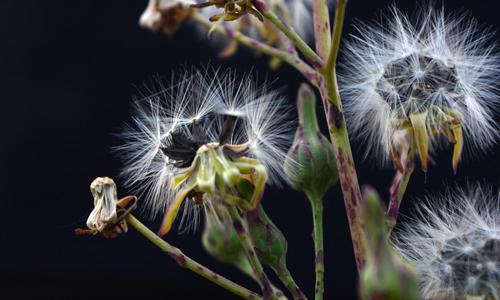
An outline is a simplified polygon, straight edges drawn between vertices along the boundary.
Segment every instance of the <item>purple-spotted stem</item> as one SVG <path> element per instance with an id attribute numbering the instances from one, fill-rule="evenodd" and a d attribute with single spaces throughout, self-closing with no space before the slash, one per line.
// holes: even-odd
<path id="1" fill-rule="evenodd" d="M 130 213 L 126 218 L 127 223 L 135 229 L 146 238 L 175 260 L 181 267 L 188 269 L 231 292 L 245 299 L 263 299 L 263 297 L 247 289 L 220 275 L 195 261 L 186 255 L 179 249 L 171 245 L 159 237 L 132 215 Z"/>

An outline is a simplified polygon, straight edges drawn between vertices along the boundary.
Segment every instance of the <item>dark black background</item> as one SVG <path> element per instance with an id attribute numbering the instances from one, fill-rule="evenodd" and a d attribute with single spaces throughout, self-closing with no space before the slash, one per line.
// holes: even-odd
<path id="1" fill-rule="evenodd" d="M 243 50 L 230 59 L 222 62 L 215 59 L 216 51 L 195 36 L 189 28 L 183 28 L 173 39 L 141 29 L 137 23 L 147 1 L 88 0 L 60 1 L 2 0 L 0 4 L 0 124 L 1 132 L 0 169 L 0 299 L 154 299 L 234 298 L 231 294 L 190 272 L 179 268 L 174 262 L 133 230 L 122 238 L 110 240 L 94 237 L 76 237 L 73 233 L 74 228 L 83 226 L 92 206 L 89 184 L 97 176 L 117 176 L 121 161 L 110 151 L 110 147 L 121 144 L 116 135 L 131 117 L 130 102 L 138 87 L 156 75 L 169 75 L 185 66 L 220 65 L 246 72 L 252 69 L 274 81 L 292 99 L 302 78 L 287 65 L 273 73 L 266 68 L 266 59 L 256 57 L 249 51 Z M 312 227 L 308 203 L 304 196 L 289 189 L 270 188 L 265 196 L 264 204 L 273 220 L 286 234 L 289 244 L 288 260 L 290 269 L 307 294 L 312 296 L 314 281 L 311 233 Z M 356 275 L 344 207 L 338 187 L 326 196 L 326 299 L 356 299 Z M 447 182 L 463 185 L 467 179 L 498 184 L 498 146 L 489 157 L 461 164 L 458 176 L 451 175 L 449 151 L 436 158 L 440 165 L 430 169 L 426 178 L 420 170 L 416 172 L 409 186 L 408 195 L 422 195 L 427 191 L 442 191 Z M 208 266 L 256 290 L 256 285 L 229 267 L 219 265 L 202 251 L 199 233 L 167 236 L 169 241 Z M 498 29 L 500 25 L 496 1 L 448 1 L 445 6 L 454 11 L 467 9 L 483 23 Z M 393 170 L 376 170 L 372 161 L 363 162 L 356 154 L 360 183 L 374 185 L 386 198 Z M 352 32 L 353 19 L 371 20 L 389 1 L 353 1 L 348 4 L 345 31 Z M 414 1 L 399 1 L 398 6 L 405 11 L 413 11 Z M 407 199 L 402 210 L 407 211 L 412 201 Z M 159 224 L 147 222 L 155 230 Z"/>

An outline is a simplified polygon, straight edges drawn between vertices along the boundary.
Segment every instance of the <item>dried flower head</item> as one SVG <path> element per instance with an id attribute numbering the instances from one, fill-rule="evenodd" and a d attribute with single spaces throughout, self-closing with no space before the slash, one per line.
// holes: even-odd
<path id="1" fill-rule="evenodd" d="M 256 17 L 261 21 L 265 20 L 262 15 L 254 6 L 253 0 L 208 0 L 208 1 L 195 4 L 192 7 L 197 8 L 214 7 L 217 9 L 222 9 L 222 12 L 214 14 L 210 17 L 210 21 L 233 21 L 238 19 L 248 14 L 252 15 Z"/>
<path id="2" fill-rule="evenodd" d="M 181 24 L 186 21 L 191 14 L 192 10 L 191 5 L 196 3 L 192 0 L 149 0 L 148 5 L 140 18 L 139 24 L 143 27 L 155 31 L 162 29 L 166 34 L 171 34 L 176 31 Z"/>
<path id="3" fill-rule="evenodd" d="M 138 188 L 145 193 L 148 205 L 153 214 L 166 210 L 161 232 L 163 234 L 169 231 L 182 204 L 184 204 L 184 215 L 181 224 L 196 224 L 197 213 L 201 208 L 210 209 L 216 204 L 231 204 L 247 210 L 255 208 L 259 201 L 269 174 L 273 182 L 279 180 L 287 148 L 291 141 L 290 134 L 293 127 L 287 119 L 283 100 L 274 92 L 268 92 L 266 88 L 257 88 L 249 76 L 237 81 L 230 73 L 223 74 L 219 72 L 207 75 L 195 70 L 180 76 L 180 80 L 176 80 L 170 88 L 163 89 L 137 102 L 137 114 L 134 118 L 134 124 L 124 133 L 127 143 L 119 148 L 126 157 L 126 166 L 123 172 L 127 179 L 127 183 Z M 249 201 L 241 198 L 237 188 L 241 181 L 248 181 L 254 186 L 254 193 Z"/>
<path id="4" fill-rule="evenodd" d="M 128 229 L 125 218 L 130 212 L 136 208 L 136 196 L 128 196 L 121 199 L 117 199 L 117 190 L 116 185 L 112 179 L 108 177 L 98 177 L 91 183 L 90 187 L 94 200 L 94 208 L 88 218 L 87 223 L 89 230 L 79 229 L 74 230 L 79 235 L 85 234 L 100 235 L 106 238 L 114 238 L 123 233 L 126 233 Z"/>
<path id="5" fill-rule="evenodd" d="M 428 198 L 427 203 L 418 207 L 418 218 L 412 222 L 407 223 L 398 231 L 396 244 L 399 251 L 411 262 L 416 266 L 420 273 L 421 279 L 421 291 L 425 299 L 464 299 L 468 296 L 493 297 L 490 299 L 499 299 L 500 277 L 500 201 L 499 194 L 477 186 L 465 190 L 450 191 L 442 198 Z"/>
<path id="6" fill-rule="evenodd" d="M 442 146 L 454 144 L 452 165 L 455 172 L 462 153 L 463 144 L 471 150 L 485 150 L 498 139 L 498 129 L 491 112 L 498 107 L 497 83 L 500 69 L 498 56 L 494 51 L 494 45 L 489 44 L 492 33 L 486 30 L 481 30 L 476 21 L 466 16 L 447 15 L 441 10 L 428 9 L 421 12 L 415 22 L 393 7 L 390 17 L 378 24 L 362 24 L 358 26 L 359 36 L 353 38 L 347 45 L 345 72 L 342 78 L 342 91 L 346 99 L 346 110 L 354 136 L 367 145 L 367 152 L 386 162 L 391 155 L 396 161 L 401 154 L 395 145 L 405 142 L 397 139 L 406 134 L 397 134 L 402 131 L 409 134 L 410 151 L 418 154 L 423 171 L 427 169 L 429 153 Z"/>

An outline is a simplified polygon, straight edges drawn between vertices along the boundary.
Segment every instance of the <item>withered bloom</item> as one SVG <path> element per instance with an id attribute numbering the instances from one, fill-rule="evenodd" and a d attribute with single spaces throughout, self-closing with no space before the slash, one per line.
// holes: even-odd
<path id="1" fill-rule="evenodd" d="M 98 177 L 92 182 L 90 187 L 94 200 L 94 208 L 88 218 L 87 223 L 89 230 L 77 229 L 76 233 L 80 235 L 85 234 L 100 235 L 106 238 L 114 238 L 123 233 L 127 233 L 128 227 L 125 218 L 130 212 L 136 208 L 136 196 L 128 196 L 121 199 L 117 199 L 117 190 L 116 185 L 112 179 L 108 177 Z"/>
<path id="2" fill-rule="evenodd" d="M 188 19 L 192 12 L 190 5 L 194 4 L 196 2 L 189 0 L 150 0 L 147 7 L 141 16 L 139 22 L 142 27 L 155 31 L 162 30 L 168 34 L 174 33 L 179 27 L 183 23 Z"/>

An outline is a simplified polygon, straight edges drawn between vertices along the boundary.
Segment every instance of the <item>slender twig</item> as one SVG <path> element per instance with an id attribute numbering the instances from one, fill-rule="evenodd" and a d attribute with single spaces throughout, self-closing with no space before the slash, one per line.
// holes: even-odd
<path id="1" fill-rule="evenodd" d="M 324 291 L 324 275 L 325 271 L 324 262 L 324 245 L 323 238 L 324 240 L 323 229 L 323 200 L 321 196 L 316 195 L 316 193 L 306 193 L 310 201 L 312 209 L 313 215 L 313 221 L 314 229 L 313 234 L 315 250 L 315 270 L 316 274 L 315 293 L 315 300 L 322 300 Z"/>
<path id="2" fill-rule="evenodd" d="M 300 58 L 296 53 L 275 48 L 257 40 L 249 37 L 238 31 L 235 31 L 227 27 L 223 27 L 216 24 L 215 25 L 205 17 L 197 12 L 193 12 L 191 19 L 210 30 L 212 27 L 214 32 L 230 38 L 247 47 L 272 57 L 276 57 L 284 61 L 296 69 L 314 85 L 318 87 L 317 76 L 317 72 Z"/>
<path id="3" fill-rule="evenodd" d="M 331 36 L 330 23 L 328 1 L 324 0 L 312 0 L 313 12 L 313 21 L 316 50 L 320 57 L 325 60 L 327 58 L 329 51 L 331 47 Z"/>
<path id="4" fill-rule="evenodd" d="M 322 97 L 325 112 L 339 172 L 340 181 L 348 217 L 352 241 L 358 270 L 361 270 L 365 261 L 365 243 L 362 237 L 364 228 L 360 214 L 360 209 L 361 195 L 347 129 L 338 87 L 336 72 L 336 63 L 340 46 L 340 43 L 347 0 L 338 0 L 335 15 L 335 21 L 331 48 L 326 65 L 321 71 L 324 80 L 320 84 L 320 90 Z"/>
<path id="5" fill-rule="evenodd" d="M 295 300 L 307 300 L 307 298 L 303 293 L 296 283 L 288 269 L 285 268 L 279 272 L 276 273 L 277 275 L 290 292 Z"/>
<path id="6" fill-rule="evenodd" d="M 127 223 L 134 228 L 145 237 L 174 259 L 181 267 L 188 269 L 216 284 L 237 295 L 245 299 L 263 299 L 261 296 L 231 281 L 209 269 L 188 257 L 179 249 L 169 244 L 158 236 L 133 216 L 130 213 L 126 218 Z"/>
<path id="7" fill-rule="evenodd" d="M 396 224 L 399 212 L 399 208 L 402 200 L 406 191 L 407 186 L 414 170 L 414 162 L 411 157 L 406 164 L 403 171 L 398 170 L 393 180 L 393 182 L 390 188 L 390 200 L 388 208 L 387 215 L 388 235 L 390 235 Z"/>
<path id="8" fill-rule="evenodd" d="M 255 0 L 254 3 L 255 7 L 261 12 L 263 16 L 279 29 L 281 31 L 292 41 L 302 54 L 317 67 L 322 66 L 324 62 L 323 61 L 314 50 L 310 48 L 307 44 L 290 25 L 286 23 L 270 9 L 267 6 L 262 0 Z"/>
<path id="9" fill-rule="evenodd" d="M 275 290 L 272 285 L 270 281 L 265 273 L 261 263 L 257 256 L 252 240 L 249 235 L 246 222 L 242 218 L 239 213 L 236 207 L 232 206 L 229 208 L 229 212 L 233 220 L 233 225 L 235 229 L 247 257 L 254 272 L 256 279 L 261 287 L 264 299 L 275 299 L 280 296 L 275 295 Z"/>

